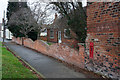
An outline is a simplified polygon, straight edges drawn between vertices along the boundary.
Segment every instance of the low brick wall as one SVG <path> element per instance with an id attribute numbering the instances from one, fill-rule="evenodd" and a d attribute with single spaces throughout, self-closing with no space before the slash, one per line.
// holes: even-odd
<path id="1" fill-rule="evenodd" d="M 24 41 L 24 46 L 25 46 L 38 51 L 42 53 L 47 53 L 49 48 L 49 44 L 48 46 L 44 41 L 40 40 L 32 41 L 32 40 L 28 38 L 29 39 L 25 38 Z"/>
<path id="2" fill-rule="evenodd" d="M 12 41 L 18 44 L 22 45 L 22 38 L 17 37 L 19 38 L 12 37 Z"/>
<path id="3" fill-rule="evenodd" d="M 80 51 L 78 51 L 74 49 L 69 47 L 69 46 L 62 44 L 55 43 L 51 45 L 49 45 L 43 41 L 41 40 L 32 41 L 31 39 L 24 38 L 24 46 L 25 46 L 38 51 L 49 56 L 51 56 L 57 59 L 59 59 L 68 63 L 74 64 L 75 65 L 81 68 L 85 68 L 80 66 L 83 66 L 83 62 L 81 65 L 81 61 L 84 60 L 80 57 L 82 57 L 79 52 Z M 15 38 L 13 37 L 12 41 L 16 42 L 16 43 L 21 45 L 21 41 L 20 40 L 22 39 L 18 38 Z M 85 47 L 81 47 L 81 49 L 83 48 Z"/>
<path id="4" fill-rule="evenodd" d="M 81 57 L 79 53 L 79 51 L 73 49 L 63 44 L 58 44 L 56 43 L 50 46 L 48 51 L 49 53 L 47 54 L 51 55 L 56 58 L 66 62 L 69 63 L 73 64 L 77 66 L 82 67 L 80 66 L 81 62 Z"/>

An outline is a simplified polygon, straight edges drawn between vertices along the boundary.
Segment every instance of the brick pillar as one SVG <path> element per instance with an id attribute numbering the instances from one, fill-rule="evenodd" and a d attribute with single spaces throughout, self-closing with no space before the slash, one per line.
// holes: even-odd
<path id="1" fill-rule="evenodd" d="M 12 37 L 12 42 L 15 42 L 15 37 Z"/>
<path id="2" fill-rule="evenodd" d="M 25 42 L 23 41 L 27 38 L 23 37 L 22 37 L 21 41 L 21 45 L 23 45 L 24 47 Z"/>
<path id="3" fill-rule="evenodd" d="M 80 67 L 84 69 L 85 67 L 85 58 L 84 58 L 85 46 L 84 48 L 85 43 L 78 43 L 79 47 L 79 54 L 80 58 L 79 56 L 80 60 Z"/>

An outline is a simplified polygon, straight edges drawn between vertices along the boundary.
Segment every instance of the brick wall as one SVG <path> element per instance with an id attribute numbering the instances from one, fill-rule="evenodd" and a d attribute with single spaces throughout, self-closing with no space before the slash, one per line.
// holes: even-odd
<path id="1" fill-rule="evenodd" d="M 17 37 L 19 38 L 12 37 L 12 41 L 18 44 L 22 45 L 22 38 Z"/>
<path id="2" fill-rule="evenodd" d="M 71 48 L 68 46 L 64 44 L 61 44 L 55 43 L 51 45 L 49 45 L 45 42 L 41 40 L 32 41 L 31 39 L 24 38 L 24 46 L 25 46 L 38 51 L 44 54 L 54 57 L 54 58 L 59 59 L 68 63 L 74 64 L 75 65 L 81 68 L 84 68 L 80 66 L 83 66 L 83 63 L 80 61 L 83 61 L 83 58 L 80 57 L 82 57 L 80 53 L 78 53 L 80 52 L 76 50 L 72 48 Z M 14 38 L 11 40 L 21 45 L 21 43 L 19 43 L 19 39 L 17 38 L 12 37 Z M 80 47 L 82 54 L 85 53 L 83 51 L 84 47 Z"/>
<path id="3" fill-rule="evenodd" d="M 104 3 L 103 2 L 99 3 L 94 3 L 88 6 L 87 9 L 87 27 L 88 27 L 86 43 L 85 58 L 85 68 L 92 71 L 105 75 L 109 77 L 115 78 L 119 77 L 120 79 L 120 38 L 119 34 L 120 24 L 120 15 L 119 17 L 120 9 L 120 4 L 119 2 L 113 3 L 108 2 Z M 89 49 L 90 42 L 93 42 L 94 44 L 94 55 L 93 59 L 90 59 L 89 54 L 90 56 Z"/>
<path id="4" fill-rule="evenodd" d="M 24 46 L 25 46 L 38 51 L 43 53 L 47 53 L 48 46 L 44 41 L 40 40 L 32 41 L 31 39 L 27 38 L 25 38 L 24 41 Z"/>
<path id="5" fill-rule="evenodd" d="M 53 57 L 54 57 L 61 60 L 66 62 L 69 63 L 73 64 L 77 66 L 81 67 L 81 57 L 79 53 L 80 52 L 76 50 L 71 48 L 70 47 L 63 44 L 56 44 L 58 43 L 54 44 L 49 47 L 51 49 L 48 50 L 49 54 L 49 55 L 53 55 Z"/>

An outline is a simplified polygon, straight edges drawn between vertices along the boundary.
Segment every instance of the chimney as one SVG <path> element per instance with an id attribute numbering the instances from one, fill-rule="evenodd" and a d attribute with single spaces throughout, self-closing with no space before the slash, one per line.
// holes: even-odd
<path id="1" fill-rule="evenodd" d="M 55 24 L 55 22 L 57 18 L 57 13 L 55 13 L 55 16 L 53 24 L 54 22 Z"/>

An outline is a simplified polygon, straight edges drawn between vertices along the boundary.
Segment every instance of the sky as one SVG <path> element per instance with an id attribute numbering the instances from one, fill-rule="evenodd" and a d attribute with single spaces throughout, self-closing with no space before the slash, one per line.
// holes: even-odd
<path id="1" fill-rule="evenodd" d="M 7 10 L 7 8 L 8 0 L 0 0 L 0 23 L 2 23 L 2 20 L 4 11 L 5 9 L 5 13 Z M 82 0 L 83 6 L 86 6 L 86 1 L 88 0 Z M 6 13 L 5 14 L 5 20 L 6 18 Z M 32 1 L 33 1 L 34 0 L 32 0 Z"/>
<path id="2" fill-rule="evenodd" d="M 2 20 L 4 11 L 4 9 L 6 13 L 6 11 L 8 0 L 0 0 L 0 23 L 2 23 Z M 5 15 L 6 15 L 6 14 L 5 13 Z"/>

